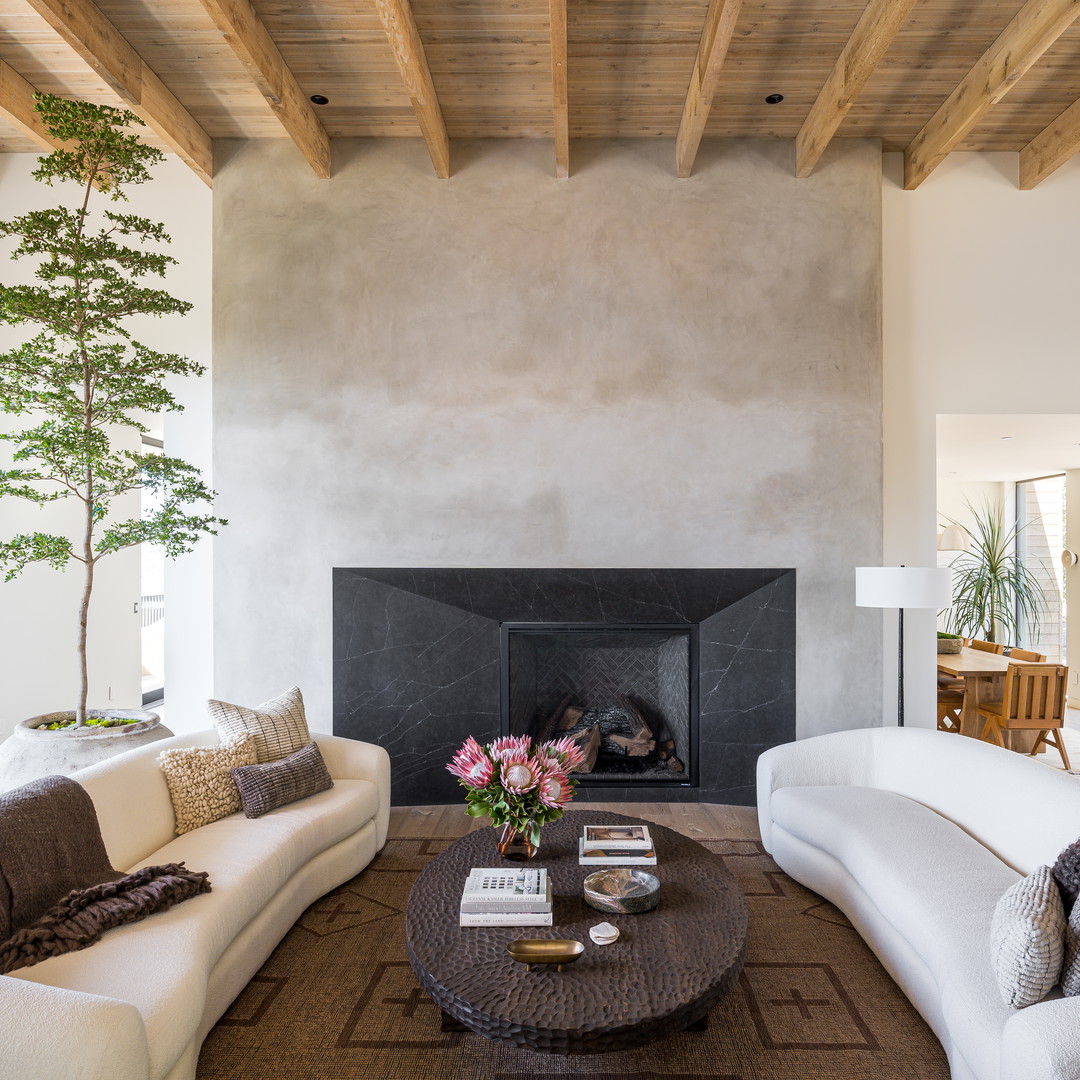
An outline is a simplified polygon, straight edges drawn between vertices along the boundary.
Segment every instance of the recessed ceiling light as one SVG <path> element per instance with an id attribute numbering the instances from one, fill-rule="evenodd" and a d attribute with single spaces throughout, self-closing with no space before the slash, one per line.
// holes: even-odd
<path id="1" fill-rule="evenodd" d="M 329 99 L 325 96 L 320 94 L 314 94 L 309 97 L 311 102 L 317 105 L 325 105 L 329 103 Z"/>
<path id="2" fill-rule="evenodd" d="M 1008 441 L 1013 439 L 1013 437 L 1011 436 L 1002 436 L 1000 441 Z"/>
<path id="3" fill-rule="evenodd" d="M 784 99 L 784 95 L 779 93 L 773 93 L 766 96 L 764 100 L 767 103 L 771 105 L 781 103 Z"/>

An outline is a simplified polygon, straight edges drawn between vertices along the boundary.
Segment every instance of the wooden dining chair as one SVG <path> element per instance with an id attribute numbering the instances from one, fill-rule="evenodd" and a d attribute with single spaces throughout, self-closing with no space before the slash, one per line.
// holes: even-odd
<path id="1" fill-rule="evenodd" d="M 1004 645 L 1000 643 L 994 643 L 976 639 L 971 639 L 967 646 L 973 649 L 988 652 L 998 655 L 1004 654 Z"/>
<path id="2" fill-rule="evenodd" d="M 1034 755 L 1043 743 L 1058 750 L 1065 769 L 1071 768 L 1064 744 L 1062 730 L 1066 701 L 1068 668 L 1055 664 L 1010 664 L 1005 675 L 1003 700 L 981 702 L 976 710 L 985 721 L 982 738 L 1005 747 L 1005 732 L 1024 730 L 1039 732 L 1030 753 Z M 1051 731 L 1057 732 L 1054 738 L 1049 737 Z"/>
<path id="3" fill-rule="evenodd" d="M 946 688 L 939 688 L 937 698 L 937 730 L 961 734 L 960 719 L 964 701 L 964 691 Z"/>
<path id="4" fill-rule="evenodd" d="M 1009 655 L 1010 659 L 1042 663 L 1046 662 L 1047 656 L 1033 651 L 1016 648 L 1011 648 Z"/>

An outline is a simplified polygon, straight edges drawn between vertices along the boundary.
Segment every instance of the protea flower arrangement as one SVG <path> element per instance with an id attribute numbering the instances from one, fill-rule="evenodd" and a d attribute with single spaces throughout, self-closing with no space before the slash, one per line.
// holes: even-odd
<path id="1" fill-rule="evenodd" d="M 507 857 L 531 857 L 540 846 L 540 827 L 562 816 L 577 787 L 570 774 L 584 762 L 584 755 L 575 740 L 565 738 L 534 745 L 530 736 L 504 736 L 482 747 L 471 735 L 446 767 L 466 790 L 466 813 L 473 817 L 489 816 L 493 826 L 504 828 L 498 844 L 500 852 Z M 520 852 L 516 842 L 519 836 L 522 842 Z"/>

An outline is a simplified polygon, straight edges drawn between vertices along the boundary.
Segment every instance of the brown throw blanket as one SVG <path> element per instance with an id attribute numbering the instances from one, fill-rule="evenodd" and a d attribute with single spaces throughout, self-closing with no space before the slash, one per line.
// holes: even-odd
<path id="1" fill-rule="evenodd" d="M 188 871 L 180 863 L 144 868 L 126 876 L 111 867 L 102 840 L 93 801 L 81 785 L 65 777 L 53 775 L 0 795 L 0 973 L 6 973 L 52 956 L 84 948 L 98 940 L 107 929 L 138 920 L 209 889 L 208 874 Z"/>

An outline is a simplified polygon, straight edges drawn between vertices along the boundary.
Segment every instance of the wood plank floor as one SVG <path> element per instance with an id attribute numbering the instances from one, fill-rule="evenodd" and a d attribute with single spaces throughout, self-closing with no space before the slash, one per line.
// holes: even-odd
<path id="1" fill-rule="evenodd" d="M 665 826 L 692 838 L 718 838 L 757 839 L 759 835 L 755 808 L 750 807 L 703 803 L 626 803 L 574 802 L 573 809 L 612 812 L 641 818 Z M 394 838 L 426 837 L 457 838 L 477 829 L 490 827 L 488 818 L 468 818 L 462 804 L 391 807 L 389 835 Z"/>

